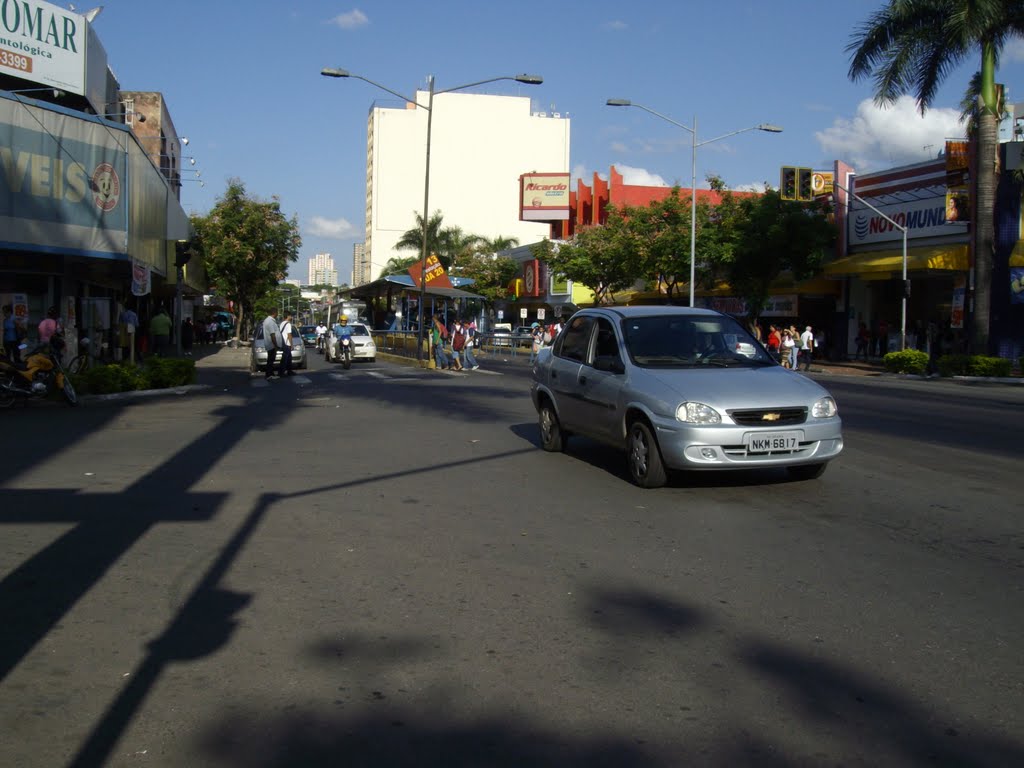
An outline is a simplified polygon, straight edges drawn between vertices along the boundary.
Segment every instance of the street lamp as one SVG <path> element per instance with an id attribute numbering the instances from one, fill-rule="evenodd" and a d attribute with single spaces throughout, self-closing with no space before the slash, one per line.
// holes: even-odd
<path id="1" fill-rule="evenodd" d="M 543 83 L 543 78 L 535 75 L 522 74 L 511 76 L 499 76 L 454 87 L 435 91 L 433 74 L 428 76 L 428 103 L 424 106 L 416 101 L 374 81 L 343 69 L 325 68 L 320 71 L 323 76 L 338 78 L 352 78 L 362 80 L 415 106 L 427 110 L 427 116 L 424 195 L 422 226 L 421 270 L 419 295 L 417 360 L 422 362 L 423 358 L 425 289 L 428 253 L 429 191 L 431 138 L 434 94 L 449 93 L 492 82 L 507 80 L 513 80 L 520 83 L 534 85 Z"/>
<path id="2" fill-rule="evenodd" d="M 741 133 L 756 130 L 772 133 L 780 133 L 784 130 L 778 126 L 765 123 L 730 132 L 714 138 L 701 141 L 697 140 L 697 119 L 694 115 L 692 127 L 680 123 L 643 105 L 635 103 L 625 99 L 609 99 L 605 102 L 608 106 L 627 107 L 632 106 L 652 114 L 689 132 L 692 139 L 691 170 L 692 174 L 691 193 L 691 225 L 689 303 L 691 307 L 695 306 L 696 203 L 696 166 L 697 148 Z"/>

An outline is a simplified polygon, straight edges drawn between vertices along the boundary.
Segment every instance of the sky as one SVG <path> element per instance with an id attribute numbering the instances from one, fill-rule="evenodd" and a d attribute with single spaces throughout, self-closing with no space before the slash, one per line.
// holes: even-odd
<path id="1" fill-rule="evenodd" d="M 181 198 L 186 212 L 208 213 L 232 179 L 241 179 L 250 195 L 265 201 L 277 196 L 286 215 L 298 219 L 303 245 L 288 277 L 306 282 L 309 259 L 316 253 L 332 253 L 342 284 L 350 281 L 353 244 L 364 240 L 366 118 L 375 101 L 394 103 L 394 97 L 363 81 L 322 77 L 323 67 L 343 68 L 411 98 L 432 74 L 438 91 L 493 77 L 528 73 L 544 77 L 540 86 L 497 81 L 474 92 L 530 96 L 533 111 L 556 111 L 571 118 L 570 171 L 587 184 L 614 165 L 631 185 L 691 185 L 691 133 L 642 109 L 605 106 L 609 98 L 628 99 L 698 132 L 697 186 L 709 175 L 718 175 L 734 190 L 778 186 L 781 165 L 829 170 L 837 158 L 864 172 L 927 160 L 941 152 L 946 138 L 962 137 L 958 104 L 978 62 L 970 61 L 949 75 L 932 108 L 922 117 L 910 97 L 884 108 L 873 104 L 872 81 L 850 82 L 848 45 L 859 27 L 884 5 L 880 0 L 847 0 L 841 3 L 800 0 L 645 0 L 577 3 L 386 0 L 273 2 L 106 0 L 94 24 L 122 90 L 160 91 L 204 183 L 184 182 Z M 1024 96 L 1024 45 L 1014 43 L 1004 51 L 997 80 L 1007 85 L 1009 103 Z M 764 123 L 782 126 L 782 134 L 743 130 Z"/>

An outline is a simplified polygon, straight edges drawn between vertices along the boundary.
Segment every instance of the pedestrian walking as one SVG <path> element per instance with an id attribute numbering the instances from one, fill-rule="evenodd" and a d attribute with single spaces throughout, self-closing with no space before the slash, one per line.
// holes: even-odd
<path id="1" fill-rule="evenodd" d="M 870 334 L 866 325 L 863 321 L 859 323 L 857 335 L 855 341 L 856 345 L 855 360 L 863 359 L 866 363 L 868 360 L 868 347 L 870 339 Z"/>
<path id="2" fill-rule="evenodd" d="M 3 306 L 3 344 L 4 350 L 8 358 L 15 363 L 19 363 L 21 359 L 20 348 L 22 335 L 22 331 L 14 316 L 12 305 L 8 304 Z"/>
<path id="3" fill-rule="evenodd" d="M 543 340 L 545 333 L 539 322 L 533 322 L 531 326 L 531 350 L 529 360 L 531 365 L 536 359 L 540 351 L 544 344 Z"/>
<path id="4" fill-rule="evenodd" d="M 795 368 L 795 342 L 792 333 L 789 329 L 783 329 L 782 333 L 781 352 L 781 363 L 784 368 L 791 369 Z"/>
<path id="5" fill-rule="evenodd" d="M 155 315 L 151 318 L 149 326 L 149 331 L 153 341 L 153 353 L 159 356 L 166 356 L 170 343 L 170 338 L 172 326 L 172 321 L 164 308 L 160 307 Z"/>
<path id="6" fill-rule="evenodd" d="M 778 328 L 774 325 L 770 325 L 767 340 L 767 348 L 770 354 L 776 361 L 780 361 L 780 350 L 782 338 Z"/>
<path id="7" fill-rule="evenodd" d="M 446 369 L 450 367 L 449 361 L 445 348 L 445 344 L 448 333 L 447 329 L 442 322 L 439 315 L 434 314 L 433 318 L 430 338 L 435 362 L 435 366 L 439 369 Z"/>
<path id="8" fill-rule="evenodd" d="M 464 364 L 467 369 L 476 370 L 480 367 L 477 362 L 474 355 L 474 351 L 477 334 L 475 320 L 465 325 L 466 339 L 463 355 L 464 355 Z"/>
<path id="9" fill-rule="evenodd" d="M 277 321 L 277 308 L 272 308 L 263 322 L 263 341 L 267 356 L 265 375 L 266 380 L 276 379 L 280 377 L 274 371 L 274 364 L 277 358 L 278 350 L 282 347 L 281 340 L 280 328 Z"/>
<path id="10" fill-rule="evenodd" d="M 451 341 L 452 363 L 454 370 L 463 370 L 462 356 L 465 348 L 466 336 L 463 324 L 460 319 L 456 319 L 449 333 Z"/>
<path id="11" fill-rule="evenodd" d="M 181 343 L 183 354 L 191 357 L 194 343 L 195 333 L 195 328 L 191 317 L 187 317 L 181 327 Z"/>
<path id="12" fill-rule="evenodd" d="M 279 375 L 284 376 L 294 376 L 295 374 L 292 365 L 292 344 L 295 331 L 290 313 L 286 313 L 280 327 L 280 331 L 282 358 L 279 368 Z"/>
<path id="13" fill-rule="evenodd" d="M 811 364 L 815 342 L 812 326 L 807 325 L 804 331 L 799 338 L 800 355 L 803 360 L 804 367 L 804 371 L 809 371 Z"/>

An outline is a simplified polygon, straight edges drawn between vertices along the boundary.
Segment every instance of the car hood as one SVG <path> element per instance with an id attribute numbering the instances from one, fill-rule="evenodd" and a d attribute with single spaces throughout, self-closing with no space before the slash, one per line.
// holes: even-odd
<path id="1" fill-rule="evenodd" d="M 639 376 L 647 378 L 663 390 L 663 396 L 670 400 L 669 391 L 683 401 L 694 401 L 721 408 L 805 405 L 829 394 L 824 388 L 811 379 L 778 366 L 767 366 L 754 368 L 662 369 L 638 369 Z"/>

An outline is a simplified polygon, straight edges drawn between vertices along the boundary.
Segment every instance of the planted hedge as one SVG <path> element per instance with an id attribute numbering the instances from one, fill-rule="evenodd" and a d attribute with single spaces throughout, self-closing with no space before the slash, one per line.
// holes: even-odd
<path id="1" fill-rule="evenodd" d="M 90 394 L 107 394 L 139 390 L 164 389 L 192 384 L 196 381 L 195 361 L 190 359 L 173 359 L 152 357 L 147 359 L 142 366 L 126 362 L 95 366 L 79 375 L 72 377 L 73 384 L 78 392 Z"/>
<path id="2" fill-rule="evenodd" d="M 924 374 L 927 370 L 930 356 L 925 352 L 914 349 L 901 350 L 903 351 L 889 352 L 883 356 L 883 365 L 888 372 L 902 374 Z"/>
<path id="3" fill-rule="evenodd" d="M 1012 369 L 1012 361 L 1005 358 L 974 355 L 957 354 L 943 356 L 938 359 L 936 365 L 941 376 L 1007 377 L 1011 375 Z"/>

